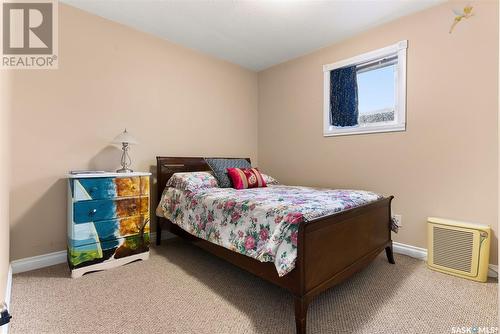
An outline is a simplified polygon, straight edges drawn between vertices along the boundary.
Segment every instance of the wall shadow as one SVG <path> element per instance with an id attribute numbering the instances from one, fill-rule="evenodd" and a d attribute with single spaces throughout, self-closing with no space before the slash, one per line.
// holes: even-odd
<path id="1" fill-rule="evenodd" d="M 36 198 L 33 204 L 26 208 L 22 208 L 22 214 L 18 217 L 12 217 L 13 210 L 11 210 L 10 241 L 11 261 L 22 258 L 59 251 L 66 249 L 67 197 L 67 178 L 60 178 L 51 184 L 47 185 L 47 180 L 40 180 L 17 187 L 10 192 L 11 206 L 15 203 L 25 203 L 25 198 L 33 198 L 35 189 L 47 189 L 44 193 L 36 194 Z"/>
<path id="2" fill-rule="evenodd" d="M 117 146 L 109 145 L 99 151 L 95 156 L 90 159 L 89 164 L 89 169 L 93 170 L 97 170 L 114 171 L 119 168 L 122 151 Z"/>

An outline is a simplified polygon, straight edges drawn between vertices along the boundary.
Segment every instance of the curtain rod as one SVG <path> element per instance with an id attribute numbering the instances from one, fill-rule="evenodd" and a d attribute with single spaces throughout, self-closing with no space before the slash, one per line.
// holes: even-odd
<path id="1" fill-rule="evenodd" d="M 362 73 L 368 71 L 396 64 L 398 59 L 398 55 L 391 55 L 393 56 L 385 57 L 381 59 L 374 60 L 356 65 L 356 68 L 358 73 Z"/>

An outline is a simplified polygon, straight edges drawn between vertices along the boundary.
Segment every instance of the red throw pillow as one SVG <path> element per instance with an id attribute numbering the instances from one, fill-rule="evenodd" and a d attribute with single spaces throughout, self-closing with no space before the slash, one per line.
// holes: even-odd
<path id="1" fill-rule="evenodd" d="M 235 189 L 243 189 L 261 187 L 266 187 L 266 183 L 263 178 L 261 174 L 257 168 L 228 168 L 227 171 L 230 178 Z"/>

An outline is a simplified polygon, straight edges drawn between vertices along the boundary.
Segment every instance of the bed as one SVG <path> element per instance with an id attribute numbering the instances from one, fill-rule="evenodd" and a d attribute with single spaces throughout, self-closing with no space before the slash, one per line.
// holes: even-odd
<path id="1" fill-rule="evenodd" d="M 391 203 L 393 196 L 381 197 L 371 198 L 369 203 L 350 208 L 314 219 L 298 221 L 294 238 L 295 252 L 292 266 L 285 267 L 280 271 L 276 263 L 263 261 L 256 253 L 253 257 L 241 254 L 228 248 L 195 236 L 163 216 L 157 219 L 156 245 L 160 245 L 162 231 L 166 230 L 190 241 L 195 245 L 225 260 L 289 291 L 294 295 L 296 330 L 299 334 L 306 333 L 307 308 L 313 297 L 348 278 L 365 267 L 381 252 L 385 250 L 388 261 L 394 265 L 391 235 Z M 167 187 L 167 181 L 176 173 L 211 171 L 203 157 L 157 157 L 157 207 L 161 205 L 162 193 L 172 190 Z M 280 188 L 266 190 L 272 192 L 281 191 Z"/>

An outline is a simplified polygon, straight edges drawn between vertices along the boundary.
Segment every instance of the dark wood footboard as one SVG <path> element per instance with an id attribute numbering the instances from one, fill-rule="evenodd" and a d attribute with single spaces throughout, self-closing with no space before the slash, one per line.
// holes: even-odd
<path id="1" fill-rule="evenodd" d="M 392 251 L 391 230 L 391 196 L 363 206 L 348 210 L 329 216 L 303 223 L 299 226 L 297 258 L 295 269 L 283 277 L 279 277 L 273 263 L 263 263 L 254 259 L 196 237 L 190 234 L 164 218 L 158 218 L 157 235 L 157 246 L 161 241 L 161 231 L 165 229 L 192 242 L 201 248 L 253 274 L 288 290 L 294 295 L 296 324 L 297 332 L 301 334 L 306 333 L 306 323 L 308 306 L 314 296 L 339 283 L 366 267 L 370 262 L 384 250 L 390 263 L 394 263 Z M 168 179 L 174 172 L 191 171 L 203 171 L 208 169 L 202 158 L 175 158 L 157 157 L 158 169 L 158 202 Z"/>
<path id="2" fill-rule="evenodd" d="M 304 268 L 304 277 L 305 281 L 304 292 L 310 295 L 314 295 L 341 281 L 341 278 L 356 271 L 357 264 L 377 255 L 391 244 L 390 227 L 390 204 L 392 196 L 370 204 L 334 215 L 303 224 L 303 234 L 301 240 L 303 247 L 299 248 L 299 254 L 303 255 L 299 261 L 298 265 Z"/>
<path id="3" fill-rule="evenodd" d="M 295 270 L 299 272 L 300 279 L 297 283 L 300 287 L 300 292 L 295 295 L 295 312 L 297 333 L 306 333 L 307 308 L 313 297 L 333 286 L 340 283 L 365 267 L 385 249 L 390 263 L 394 263 L 392 252 L 391 229 L 390 229 L 392 196 L 363 206 L 303 224 L 299 227 L 298 246 L 298 256 Z"/>

